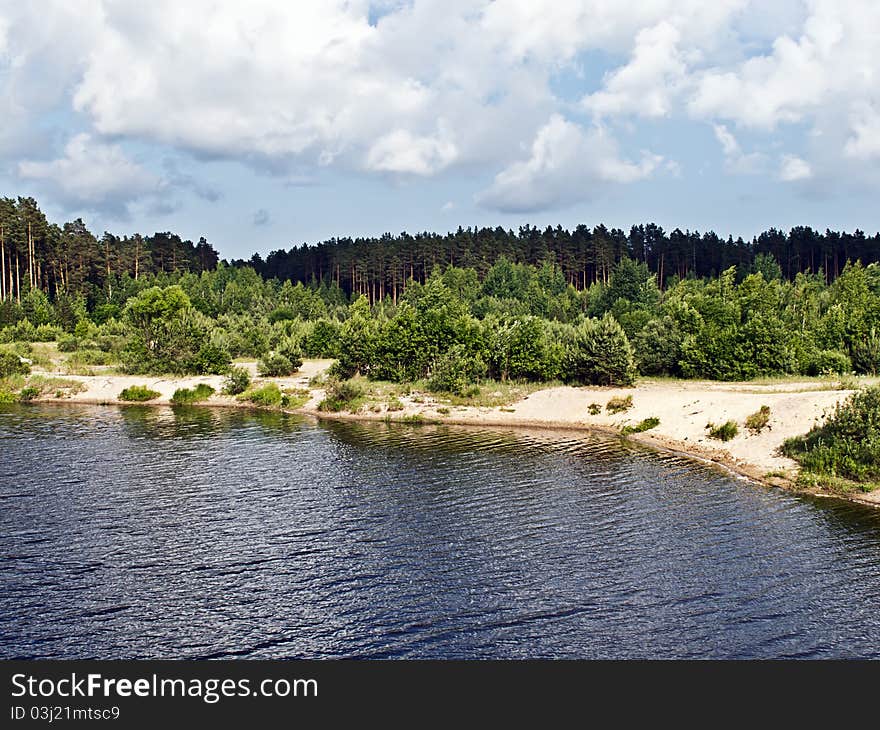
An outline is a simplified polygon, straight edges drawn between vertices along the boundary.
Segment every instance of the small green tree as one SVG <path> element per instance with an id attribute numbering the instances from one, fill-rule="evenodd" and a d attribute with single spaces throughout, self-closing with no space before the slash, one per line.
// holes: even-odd
<path id="1" fill-rule="evenodd" d="M 211 320 L 193 308 L 187 295 L 179 285 L 162 288 L 157 286 L 146 289 L 128 301 L 124 314 L 127 342 L 122 354 L 123 365 L 129 373 L 186 373 L 223 371 L 230 361 L 219 353 L 202 349 L 209 341 Z"/>
<path id="2" fill-rule="evenodd" d="M 573 341 L 569 347 L 567 375 L 570 380 L 579 383 L 607 385 L 631 385 L 635 380 L 636 368 L 632 349 L 622 328 L 610 314 L 606 313 L 602 319 L 585 319 L 575 330 Z"/>
<path id="3" fill-rule="evenodd" d="M 349 311 L 349 317 L 340 328 L 339 343 L 339 356 L 335 370 L 341 375 L 347 378 L 359 373 L 367 373 L 373 360 L 378 330 L 376 323 L 371 314 L 369 303 L 366 297 L 361 296 L 351 304 Z"/>

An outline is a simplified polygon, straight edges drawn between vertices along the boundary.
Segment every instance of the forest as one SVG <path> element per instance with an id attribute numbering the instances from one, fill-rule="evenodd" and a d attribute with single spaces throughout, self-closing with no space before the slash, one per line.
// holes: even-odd
<path id="1" fill-rule="evenodd" d="M 204 238 L 195 244 L 170 233 L 96 238 L 79 219 L 61 226 L 48 222 L 32 198 L 4 198 L 0 208 L 0 347 L 28 359 L 29 343 L 52 340 L 78 368 L 114 366 L 131 373 L 210 373 L 226 371 L 235 358 L 259 358 L 265 374 L 292 372 L 303 357 L 336 357 L 335 374 L 343 379 L 356 374 L 396 382 L 423 381 L 433 390 L 462 393 L 486 380 L 560 381 L 578 384 L 631 384 L 638 374 L 731 380 L 783 374 L 876 373 L 880 367 L 880 276 L 878 236 L 796 228 L 786 234 L 771 229 L 747 243 L 710 234 L 666 232 L 654 225 L 634 226 L 629 234 L 604 228 L 488 230 L 369 239 L 341 239 L 226 263 Z"/>

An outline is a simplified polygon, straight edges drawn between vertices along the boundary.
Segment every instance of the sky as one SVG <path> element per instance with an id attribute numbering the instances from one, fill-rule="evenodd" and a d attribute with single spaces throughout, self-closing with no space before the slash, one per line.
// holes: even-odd
<path id="1" fill-rule="evenodd" d="M 440 0 L 386 1 L 180 0 L 0 1 L 0 196 L 33 195 L 53 222 L 82 217 L 96 234 L 171 231 L 190 239 L 206 238 L 228 259 L 337 237 L 492 226 L 604 224 L 622 228 L 642 222 L 749 238 L 772 226 L 786 230 L 795 225 L 876 232 L 880 168 L 880 3 L 875 0 L 641 0 L 627 4 L 616 0 Z"/>

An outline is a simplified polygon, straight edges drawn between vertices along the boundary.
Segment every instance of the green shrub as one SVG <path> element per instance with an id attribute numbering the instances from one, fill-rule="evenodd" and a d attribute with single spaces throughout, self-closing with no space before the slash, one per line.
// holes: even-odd
<path id="1" fill-rule="evenodd" d="M 153 390 L 146 386 L 138 385 L 126 387 L 119 395 L 119 399 L 124 401 L 141 402 L 153 400 L 162 396 L 159 392 Z"/>
<path id="2" fill-rule="evenodd" d="M 176 389 L 169 402 L 176 405 L 183 405 L 196 403 L 204 401 L 208 399 L 215 393 L 215 389 L 208 384 L 200 383 L 191 389 L 185 388 Z"/>
<path id="3" fill-rule="evenodd" d="M 223 393 L 230 395 L 238 395 L 246 391 L 251 382 L 249 371 L 243 367 L 232 367 L 229 371 L 223 385 Z"/>
<path id="4" fill-rule="evenodd" d="M 229 353 L 223 348 L 211 342 L 207 342 L 200 347 L 190 368 L 192 372 L 205 375 L 210 374 L 224 374 L 229 370 L 231 359 Z"/>
<path id="5" fill-rule="evenodd" d="M 283 408 L 298 409 L 305 405 L 309 400 L 311 396 L 310 391 L 303 389 L 292 389 L 283 391 L 281 405 Z"/>
<path id="6" fill-rule="evenodd" d="M 736 437 L 739 431 L 738 424 L 733 420 L 729 420 L 723 424 L 717 425 L 711 422 L 707 424 L 708 437 L 726 442 Z"/>
<path id="7" fill-rule="evenodd" d="M 458 344 L 453 346 L 435 362 L 427 387 L 433 392 L 448 392 L 460 396 L 472 385 L 486 376 L 487 366 L 485 362 L 480 356 L 469 353 L 464 346 Z"/>
<path id="8" fill-rule="evenodd" d="M 606 409 L 609 413 L 614 414 L 627 411 L 633 407 L 633 399 L 631 395 L 628 395 L 624 397 L 613 397 L 606 403 Z"/>
<path id="9" fill-rule="evenodd" d="M 40 324 L 35 331 L 33 341 L 36 342 L 49 342 L 57 340 L 61 336 L 63 332 L 61 328 L 55 325 L 45 324 Z"/>
<path id="10" fill-rule="evenodd" d="M 306 354 L 311 357 L 337 357 L 339 353 L 339 343 L 340 325 L 333 320 L 321 319 L 314 323 L 303 344 Z"/>
<path id="11" fill-rule="evenodd" d="M 288 376 L 295 372 L 298 368 L 288 357 L 278 352 L 274 352 L 268 354 L 258 362 L 258 372 L 261 377 L 277 377 Z"/>
<path id="12" fill-rule="evenodd" d="M 41 392 L 39 388 L 31 386 L 27 386 L 20 391 L 19 395 L 19 399 L 25 402 L 33 400 L 41 395 Z"/>
<path id="13" fill-rule="evenodd" d="M 590 415 L 599 415 L 602 409 L 601 405 L 597 403 L 591 403 L 588 407 L 588 411 Z"/>
<path id="14" fill-rule="evenodd" d="M 277 383 L 267 383 L 261 387 L 244 393 L 239 396 L 239 399 L 251 402 L 257 405 L 267 407 L 278 407 L 282 406 L 283 394 Z"/>
<path id="15" fill-rule="evenodd" d="M 813 376 L 828 374 L 839 374 L 851 372 L 853 368 L 850 358 L 846 353 L 835 350 L 819 350 L 812 354 L 807 365 L 807 374 Z"/>
<path id="16" fill-rule="evenodd" d="M 609 385 L 631 385 L 635 380 L 636 368 L 632 349 L 624 331 L 611 314 L 607 313 L 601 320 L 591 319 L 586 320 L 575 329 L 573 341 L 568 347 L 567 358 L 567 378 L 578 383 Z"/>
<path id="17" fill-rule="evenodd" d="M 770 406 L 762 405 L 758 411 L 747 416 L 745 423 L 746 428 L 754 434 L 760 433 L 768 424 L 771 411 Z"/>
<path id="18" fill-rule="evenodd" d="M 331 383 L 326 392 L 326 397 L 318 406 L 319 410 L 327 412 L 336 412 L 347 409 L 353 411 L 357 409 L 365 394 L 363 387 L 351 380 L 339 381 Z"/>
<path id="19" fill-rule="evenodd" d="M 808 471 L 818 475 L 844 478 L 859 482 L 875 481 L 880 479 L 880 387 L 876 386 L 852 394 L 842 403 L 838 404 L 823 424 L 813 428 L 806 435 L 789 439 L 782 446 L 783 453 L 796 460 Z"/>
<path id="20" fill-rule="evenodd" d="M 636 335 L 633 341 L 634 352 L 640 373 L 647 375 L 666 374 L 674 375 L 678 373 L 681 356 L 681 347 L 683 336 L 675 320 L 669 314 L 662 317 L 649 321 Z"/>
<path id="21" fill-rule="evenodd" d="M 11 350 L 0 350 L 0 377 L 7 377 L 13 375 L 26 375 L 30 373 L 30 364 L 26 362 L 16 353 Z"/>
<path id="22" fill-rule="evenodd" d="M 70 354 L 66 360 L 67 364 L 73 366 L 81 366 L 85 365 L 94 366 L 99 366 L 110 365 L 115 361 L 115 357 L 111 354 L 98 349 L 80 349 Z"/>
<path id="23" fill-rule="evenodd" d="M 648 417 L 634 426 L 624 426 L 621 431 L 622 434 L 639 433 L 647 431 L 657 427 L 660 423 L 660 419 L 656 417 Z"/>
<path id="24" fill-rule="evenodd" d="M 73 334 L 66 334 L 58 338 L 57 345 L 59 352 L 75 352 L 79 347 L 79 340 Z"/>

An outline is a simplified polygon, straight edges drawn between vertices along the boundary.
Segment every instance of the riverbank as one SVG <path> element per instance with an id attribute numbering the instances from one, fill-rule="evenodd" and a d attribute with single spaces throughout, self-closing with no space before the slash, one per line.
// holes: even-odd
<path id="1" fill-rule="evenodd" d="M 430 423 L 490 427 L 589 430 L 617 436 L 647 419 L 658 418 L 660 423 L 649 431 L 627 434 L 631 441 L 709 461 L 756 482 L 797 491 L 805 491 L 796 484 L 799 465 L 777 451 L 785 439 L 805 433 L 852 392 L 820 380 L 727 383 L 644 378 L 633 388 L 578 387 L 560 386 L 535 390 L 504 406 L 452 405 L 440 397 L 418 392 L 370 399 L 358 412 L 325 413 L 317 409 L 325 390 L 310 385 L 332 362 L 325 360 L 309 360 L 293 377 L 269 379 L 283 389 L 308 390 L 308 402 L 291 412 L 324 419 Z M 223 376 L 155 377 L 96 375 L 65 377 L 82 383 L 81 391 L 60 397 L 50 396 L 39 400 L 70 403 L 123 404 L 118 393 L 132 385 L 145 385 L 161 394 L 149 405 L 168 405 L 175 390 L 206 383 L 218 392 L 200 406 L 251 407 L 248 403 L 221 394 Z M 739 433 L 726 443 L 708 437 L 707 423 L 722 424 L 730 419 L 739 423 Z M 880 508 L 880 492 L 845 494 L 808 490 L 814 494 L 826 494 Z M 766 426 L 755 434 L 744 427 L 745 419 L 763 406 L 770 408 Z M 631 408 L 617 413 L 608 411 L 609 400 L 632 398 Z"/>

